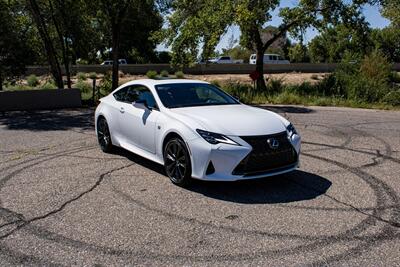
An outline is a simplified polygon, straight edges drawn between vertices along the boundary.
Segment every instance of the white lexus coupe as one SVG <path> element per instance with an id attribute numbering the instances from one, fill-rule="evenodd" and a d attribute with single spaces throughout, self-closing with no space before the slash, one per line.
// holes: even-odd
<path id="1" fill-rule="evenodd" d="M 225 181 L 258 178 L 281 174 L 295 170 L 298 166 L 301 140 L 293 125 L 283 117 L 270 111 L 245 105 L 215 86 L 201 80 L 137 80 L 126 83 L 102 99 L 95 112 L 96 131 L 100 147 L 105 152 L 110 152 L 114 146 L 118 146 L 165 166 L 166 173 L 174 184 L 187 185 L 191 177 L 204 180 Z"/>

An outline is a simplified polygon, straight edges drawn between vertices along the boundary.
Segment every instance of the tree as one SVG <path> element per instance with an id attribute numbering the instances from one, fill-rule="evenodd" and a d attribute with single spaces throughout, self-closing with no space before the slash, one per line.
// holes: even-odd
<path id="1" fill-rule="evenodd" d="M 104 33 L 104 41 L 110 40 L 113 63 L 112 76 L 112 89 L 118 88 L 118 71 L 119 67 L 118 60 L 121 56 L 141 61 L 148 61 L 156 57 L 154 53 L 155 41 L 150 39 L 151 32 L 160 29 L 162 25 L 162 19 L 159 12 L 165 7 L 165 1 L 143 0 L 138 1 L 128 0 L 109 1 L 105 0 L 98 0 L 98 11 L 100 26 Z"/>
<path id="2" fill-rule="evenodd" d="M 57 51 L 53 41 L 53 39 L 50 33 L 47 19 L 42 13 L 43 9 L 36 0 L 26 0 L 27 5 L 30 9 L 32 16 L 44 45 L 49 65 L 50 65 L 52 75 L 55 81 L 58 88 L 63 88 L 64 86 L 63 80 L 62 73 L 59 60 L 57 55 Z"/>
<path id="3" fill-rule="evenodd" d="M 282 24 L 277 27 L 268 39 L 263 40 L 262 33 L 271 20 L 273 11 L 279 6 L 280 0 L 200 0 L 195 1 L 183 0 L 175 0 L 172 5 L 172 14 L 168 17 L 169 27 L 163 34 L 168 45 L 172 45 L 173 57 L 173 63 L 185 64 L 190 63 L 194 56 L 202 46 L 202 57 L 206 58 L 218 43 L 221 35 L 225 32 L 228 26 L 235 24 L 239 26 L 241 31 L 241 43 L 249 47 L 255 47 L 257 56 L 256 71 L 261 74 L 257 81 L 257 89 L 266 90 L 264 76 L 263 55 L 274 42 L 289 32 L 296 38 L 307 27 L 313 26 L 318 28 L 330 24 L 336 24 L 340 22 L 352 24 L 361 17 L 360 9 L 364 1 L 314 0 L 315 1 L 301 0 L 297 6 L 290 8 L 282 8 L 279 14 L 282 19 Z"/>
<path id="4" fill-rule="evenodd" d="M 125 21 L 128 8 L 133 1 L 131 0 L 119 0 L 110 2 L 106 0 L 99 0 L 98 4 L 101 18 L 108 28 L 111 36 L 111 40 L 112 57 L 113 61 L 112 74 L 112 89 L 116 89 L 118 86 L 119 75 L 118 77 L 119 64 L 118 62 L 119 56 L 120 41 L 121 33 L 121 29 Z"/>
<path id="5" fill-rule="evenodd" d="M 373 29 L 371 37 L 375 48 L 381 51 L 387 58 L 391 62 L 400 62 L 400 28 L 392 26 L 387 27 L 382 29 Z"/>
<path id="6" fill-rule="evenodd" d="M 400 27 L 400 0 L 381 0 L 382 10 L 382 15 L 390 20 L 393 26 L 398 27 Z"/>
<path id="7" fill-rule="evenodd" d="M 355 58 L 361 59 L 362 58 L 373 50 L 373 44 L 371 38 L 371 30 L 368 23 L 363 20 L 360 20 L 355 28 L 353 25 L 340 24 L 333 26 L 324 27 L 319 35 L 313 38 L 309 44 L 309 54 L 312 62 L 326 62 L 331 63 L 340 62 L 343 58 L 345 54 L 351 54 Z"/>
<path id="8" fill-rule="evenodd" d="M 253 52 L 250 50 L 242 46 L 238 45 L 231 48 L 223 49 L 222 53 L 224 54 L 222 55 L 229 55 L 231 58 L 236 59 L 241 59 L 246 63 L 248 63 L 251 55 Z"/>
<path id="9" fill-rule="evenodd" d="M 301 43 L 299 43 L 289 48 L 289 54 L 290 62 L 299 63 L 305 62 L 309 62 L 309 57 L 307 47 L 303 44 Z"/>
<path id="10" fill-rule="evenodd" d="M 134 1 L 129 7 L 127 11 L 126 19 L 121 29 L 120 57 L 124 58 L 133 63 L 146 63 L 158 60 L 155 51 L 155 49 L 157 44 L 155 40 L 151 39 L 152 32 L 160 30 L 162 26 L 163 20 L 160 13 L 157 9 L 154 1 Z M 135 54 L 131 53 L 134 49 Z"/>
<path id="11" fill-rule="evenodd" d="M 25 71 L 25 66 L 26 64 L 35 60 L 35 55 L 30 46 L 31 42 L 30 33 L 24 26 L 28 24 L 22 17 L 24 13 L 23 6 L 14 1 L 2 1 L 0 3 L 0 80 L 0 90 L 2 90 L 4 80 L 18 76 Z"/>

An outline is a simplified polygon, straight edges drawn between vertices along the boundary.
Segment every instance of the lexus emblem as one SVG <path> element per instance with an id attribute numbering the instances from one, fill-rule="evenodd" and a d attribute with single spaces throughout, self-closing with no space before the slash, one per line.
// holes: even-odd
<path id="1" fill-rule="evenodd" d="M 268 140 L 267 138 L 267 142 L 269 146 L 271 149 L 275 149 L 279 148 L 279 144 L 280 145 L 278 140 L 274 138 L 269 138 Z"/>

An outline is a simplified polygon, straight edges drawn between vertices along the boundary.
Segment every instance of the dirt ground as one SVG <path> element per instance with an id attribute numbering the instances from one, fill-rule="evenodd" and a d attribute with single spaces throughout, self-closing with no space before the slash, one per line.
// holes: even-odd
<path id="1" fill-rule="evenodd" d="M 313 83 L 317 82 L 323 78 L 328 73 L 298 73 L 292 72 L 294 73 L 270 74 L 266 74 L 265 77 L 271 79 L 281 79 L 284 84 L 300 84 L 307 81 L 308 82 Z M 243 74 L 217 74 L 213 75 L 185 75 L 185 78 L 190 79 L 196 79 L 205 81 L 209 82 L 216 81 L 223 83 L 231 82 L 250 83 L 252 82 L 249 75 Z M 127 82 L 134 79 L 139 79 L 148 78 L 144 75 L 124 75 L 120 81 L 123 82 Z"/>

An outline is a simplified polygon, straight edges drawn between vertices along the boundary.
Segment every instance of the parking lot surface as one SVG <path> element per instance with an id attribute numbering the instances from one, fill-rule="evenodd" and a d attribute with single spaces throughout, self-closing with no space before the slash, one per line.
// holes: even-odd
<path id="1" fill-rule="evenodd" d="M 93 124 L 93 109 L 0 113 L 0 265 L 93 265 L 214 266 L 272 265 L 277 266 L 319 265 L 400 266 L 400 112 L 337 108 L 325 108 L 282 106 L 263 107 L 280 113 L 291 120 L 302 135 L 303 141 L 300 170 L 285 175 L 257 180 L 227 183 L 194 181 L 187 189 L 174 186 L 164 174 L 162 167 L 128 152 L 118 150 L 113 154 L 104 154 L 98 147 Z"/>

